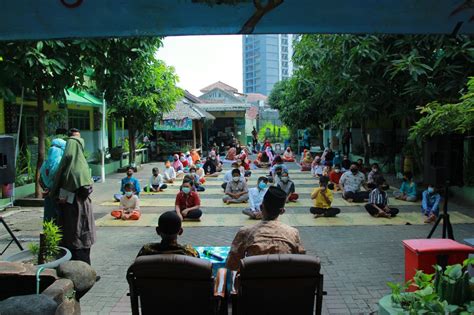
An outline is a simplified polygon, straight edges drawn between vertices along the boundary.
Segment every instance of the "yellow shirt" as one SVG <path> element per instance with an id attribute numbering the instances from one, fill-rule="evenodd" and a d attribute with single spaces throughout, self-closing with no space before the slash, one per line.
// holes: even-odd
<path id="1" fill-rule="evenodd" d="M 314 205 L 316 208 L 320 208 L 327 209 L 331 207 L 331 204 L 333 200 L 333 194 L 331 190 L 326 188 L 324 192 L 325 195 L 329 201 L 329 204 L 327 201 L 323 196 L 323 193 L 320 187 L 316 187 L 313 191 L 311 195 L 312 197 L 318 192 L 319 192 L 314 200 Z"/>

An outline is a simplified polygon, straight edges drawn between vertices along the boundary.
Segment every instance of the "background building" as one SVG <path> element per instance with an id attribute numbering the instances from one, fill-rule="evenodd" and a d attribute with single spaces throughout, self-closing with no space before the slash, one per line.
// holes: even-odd
<path id="1" fill-rule="evenodd" d="M 265 95 L 269 95 L 275 83 L 291 76 L 293 69 L 293 65 L 291 59 L 293 52 L 293 41 L 296 36 L 289 34 L 275 34 L 271 35 L 243 35 L 243 93 L 259 93 Z"/>

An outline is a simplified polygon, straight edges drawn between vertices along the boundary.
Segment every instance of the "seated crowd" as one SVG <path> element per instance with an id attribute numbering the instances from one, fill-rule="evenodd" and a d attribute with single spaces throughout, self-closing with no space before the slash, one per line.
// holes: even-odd
<path id="1" fill-rule="evenodd" d="M 371 216 L 388 218 L 396 216 L 399 210 L 389 205 L 388 185 L 377 163 L 372 164 L 370 168 L 366 168 L 361 159 L 353 163 L 346 157 L 327 149 L 320 155 L 313 156 L 309 150 L 304 149 L 300 163 L 302 171 L 311 171 L 312 176 L 319 179 L 319 184 L 310 195 L 315 205 L 308 210 L 316 217 L 334 217 L 342 211 L 338 208 L 333 207 L 334 193 L 341 192 L 341 197 L 347 201 L 357 203 L 366 202 L 365 208 Z M 288 146 L 281 155 L 274 152 L 269 141 L 265 142 L 254 163 L 254 167 L 269 167 L 269 174 L 258 178 L 255 187 L 249 188 L 248 181 L 251 175 L 247 149 L 238 145 L 232 145 L 227 152 L 226 159 L 231 161 L 231 169 L 224 173 L 222 186 L 224 192 L 223 203 L 228 204 L 249 203 L 242 212 L 252 219 L 263 219 L 263 214 L 261 208 L 262 202 L 269 187 L 277 187 L 286 194 L 285 203 L 298 201 L 299 196 L 296 192 L 295 182 L 291 180 L 288 167 L 285 163 L 294 161 L 294 155 Z M 218 177 L 223 168 L 223 163 L 219 159 L 218 149 L 211 149 L 203 165 L 197 150 L 174 155 L 171 161 L 165 162 L 165 168 L 162 175 L 157 167 L 152 169 L 152 175 L 144 191 L 151 193 L 158 193 L 168 188 L 168 184 L 173 184 L 179 176 L 184 176 L 182 184 L 176 198 L 176 213 L 182 219 L 198 220 L 201 216 L 199 192 L 205 191 L 206 177 Z M 141 190 L 139 181 L 133 177 L 135 169 L 128 167 L 126 177 L 121 180 L 121 194 L 114 195 L 115 200 L 120 201 L 120 208 L 111 212 L 116 219 L 135 220 L 140 219 L 139 197 Z M 422 195 L 422 212 L 426 217 L 425 223 L 434 222 L 439 214 L 440 195 L 431 185 Z M 417 201 L 417 188 L 411 172 L 405 172 L 400 189 L 393 192 L 393 198 L 411 202 Z"/>

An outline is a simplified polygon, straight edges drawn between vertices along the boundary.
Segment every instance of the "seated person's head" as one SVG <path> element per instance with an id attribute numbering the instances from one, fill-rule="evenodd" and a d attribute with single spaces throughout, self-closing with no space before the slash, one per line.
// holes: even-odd
<path id="1" fill-rule="evenodd" d="M 287 197 L 286 192 L 279 188 L 274 186 L 270 186 L 267 191 L 264 197 L 261 207 L 262 215 L 265 220 L 273 220 L 277 219 L 279 215 L 284 213 L 285 211 L 284 207 L 286 202 Z"/>
<path id="2" fill-rule="evenodd" d="M 166 161 L 165 164 L 165 168 L 170 168 L 171 166 L 171 162 L 170 161 Z"/>
<path id="3" fill-rule="evenodd" d="M 128 197 L 132 196 L 135 189 L 134 185 L 131 183 L 126 183 L 124 186 L 124 191 L 126 196 Z"/>
<path id="4" fill-rule="evenodd" d="M 196 168 L 201 168 L 202 167 L 202 163 L 201 160 L 197 159 L 195 164 Z"/>
<path id="5" fill-rule="evenodd" d="M 175 211 L 168 211 L 159 216 L 158 225 L 156 229 L 157 234 L 161 236 L 162 240 L 169 241 L 176 240 L 178 236 L 182 234 L 183 230 L 181 226 L 181 220 Z"/>
<path id="6" fill-rule="evenodd" d="M 378 172 L 379 171 L 379 167 L 378 163 L 373 163 L 372 165 L 372 169 L 374 172 Z"/>
<path id="7" fill-rule="evenodd" d="M 133 176 L 134 172 L 134 168 L 130 166 L 128 168 L 127 166 L 126 173 L 128 177 L 129 177 Z"/>
<path id="8" fill-rule="evenodd" d="M 340 164 L 336 164 L 334 167 L 334 171 L 337 173 L 340 173 L 341 171 L 341 165 Z"/>
<path id="9" fill-rule="evenodd" d="M 363 160 L 362 159 L 358 159 L 357 162 L 357 164 L 362 165 L 363 165 Z"/>
<path id="10" fill-rule="evenodd" d="M 408 171 L 404 173 L 403 180 L 406 181 L 412 181 L 413 177 L 413 176 L 412 172 Z"/>
<path id="11" fill-rule="evenodd" d="M 152 172 L 153 176 L 157 176 L 159 173 L 159 169 L 156 167 L 152 169 Z"/>
<path id="12" fill-rule="evenodd" d="M 194 181 L 194 177 L 192 175 L 188 174 L 186 174 L 183 178 L 183 183 L 187 182 L 191 183 L 191 186 L 193 186 Z"/>
<path id="13" fill-rule="evenodd" d="M 183 193 L 188 194 L 192 191 L 193 187 L 193 181 L 189 179 L 183 179 L 183 184 L 182 182 L 181 188 L 180 188 Z"/>
<path id="14" fill-rule="evenodd" d="M 350 172 L 351 170 L 352 174 L 356 175 L 358 173 L 359 169 L 359 165 L 357 163 L 353 162 L 352 164 L 351 162 L 350 168 Z"/>
<path id="15" fill-rule="evenodd" d="M 329 183 L 329 177 L 325 176 L 321 176 L 319 179 L 319 184 L 321 188 L 327 188 L 332 190 L 333 188 L 334 190 L 334 185 L 331 183 Z"/>
<path id="16" fill-rule="evenodd" d="M 275 171 L 276 175 L 280 177 L 282 174 L 283 170 L 281 166 L 279 166 L 275 168 Z"/>
<path id="17" fill-rule="evenodd" d="M 231 173 L 233 181 L 238 182 L 240 180 L 241 174 L 239 169 L 237 168 L 238 169 L 233 169 Z"/>
<path id="18" fill-rule="evenodd" d="M 376 177 L 375 178 L 375 183 L 379 189 L 383 190 L 387 190 L 388 189 L 388 185 L 386 185 L 385 180 L 383 176 L 378 176 Z"/>
<path id="19" fill-rule="evenodd" d="M 436 193 L 436 189 L 435 185 L 430 183 L 431 184 L 429 184 L 427 189 L 428 193 L 432 194 Z"/>
<path id="20" fill-rule="evenodd" d="M 285 183 L 287 183 L 289 180 L 289 173 L 286 171 L 282 171 L 281 173 L 280 180 Z"/>
<path id="21" fill-rule="evenodd" d="M 231 166 L 233 169 L 237 169 L 239 166 L 237 162 L 232 162 Z"/>
<path id="22" fill-rule="evenodd" d="M 269 160 L 268 154 L 264 151 L 263 151 L 260 158 L 261 162 L 268 162 Z"/>
<path id="23" fill-rule="evenodd" d="M 283 164 L 283 161 L 280 155 L 277 155 L 274 160 L 275 164 Z"/>
<path id="24" fill-rule="evenodd" d="M 196 173 L 196 168 L 197 167 L 194 166 L 190 167 L 189 172 L 192 176 L 193 175 Z"/>
<path id="25" fill-rule="evenodd" d="M 176 161 L 178 161 L 179 157 L 178 154 L 174 154 L 173 156 L 173 160 Z"/>
<path id="26" fill-rule="evenodd" d="M 258 178 L 257 184 L 258 188 L 262 189 L 262 190 L 267 188 L 268 186 L 268 178 L 264 176 L 262 176 Z"/>

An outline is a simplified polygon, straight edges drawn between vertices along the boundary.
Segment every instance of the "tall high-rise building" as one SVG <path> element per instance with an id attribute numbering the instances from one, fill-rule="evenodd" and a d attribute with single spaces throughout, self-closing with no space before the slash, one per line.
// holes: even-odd
<path id="1" fill-rule="evenodd" d="M 291 59 L 293 52 L 293 40 L 295 36 L 290 34 L 279 34 L 275 35 L 243 35 L 243 93 L 260 93 L 268 96 L 270 93 L 275 83 L 291 76 L 293 69 L 293 65 Z"/>

